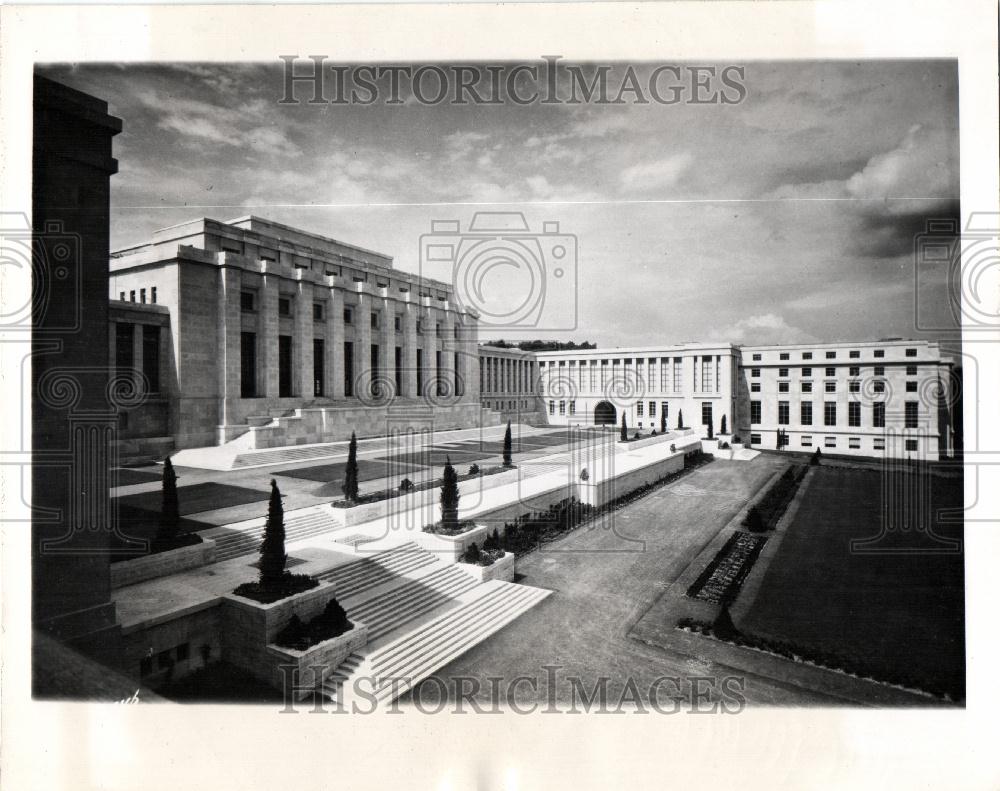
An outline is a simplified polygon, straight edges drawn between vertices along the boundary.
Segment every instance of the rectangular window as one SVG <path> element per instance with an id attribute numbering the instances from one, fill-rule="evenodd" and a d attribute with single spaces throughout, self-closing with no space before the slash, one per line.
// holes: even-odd
<path id="1" fill-rule="evenodd" d="M 157 287 L 153 286 L 155 287 L 151 287 L 151 303 L 156 305 L 157 301 Z"/>
<path id="2" fill-rule="evenodd" d="M 656 414 L 656 401 L 648 401 L 648 413 L 650 417 L 654 417 Z"/>
<path id="3" fill-rule="evenodd" d="M 885 376 L 885 367 L 881 365 L 877 365 L 879 366 L 874 366 L 873 373 L 876 376 Z"/>
<path id="4" fill-rule="evenodd" d="M 860 382 L 856 380 L 849 381 L 849 393 L 860 393 Z"/>
<path id="5" fill-rule="evenodd" d="M 861 445 L 860 437 L 849 437 L 849 449 L 860 449 Z"/>
<path id="6" fill-rule="evenodd" d="M 129 295 L 129 301 L 134 303 L 136 300 L 136 294 L 135 290 L 130 290 Z"/>
<path id="7" fill-rule="evenodd" d="M 883 393 L 885 390 L 885 382 L 881 380 L 876 380 L 872 382 L 873 386 L 873 393 Z"/>
<path id="8" fill-rule="evenodd" d="M 915 381 L 906 381 L 906 392 L 913 393 L 917 392 L 918 388 L 918 383 Z"/>
<path id="9" fill-rule="evenodd" d="M 789 401 L 778 401 L 778 425 L 789 425 Z"/>
<path id="10" fill-rule="evenodd" d="M 860 351 L 856 350 L 851 350 L 849 353 L 849 358 L 853 359 L 857 359 L 860 358 Z"/>
<path id="11" fill-rule="evenodd" d="M 860 366 L 849 366 L 849 376 L 860 376 Z"/>
<path id="12" fill-rule="evenodd" d="M 824 446 L 827 448 L 835 448 L 837 445 L 836 437 L 832 436 L 826 436 L 824 439 Z"/>
<path id="13" fill-rule="evenodd" d="M 873 449 L 883 451 L 885 448 L 885 442 L 884 438 L 873 438 Z"/>
<path id="14" fill-rule="evenodd" d="M 120 295 L 120 301 L 126 301 L 126 292 L 121 290 Z"/>
<path id="15" fill-rule="evenodd" d="M 752 361 L 761 361 L 762 357 L 763 356 L 759 353 L 754 353 L 752 356 Z"/>
<path id="16" fill-rule="evenodd" d="M 801 370 L 801 376 L 807 378 L 812 377 L 812 367 L 803 367 Z"/>
<path id="17" fill-rule="evenodd" d="M 149 393 L 160 393 L 160 380 L 159 373 L 160 363 L 159 359 L 160 339 L 160 326 L 142 325 L 142 346 L 143 352 L 142 369 L 146 380 Z"/>
<path id="18" fill-rule="evenodd" d="M 252 332 L 241 332 L 241 398 L 256 398 L 256 380 L 257 376 L 256 363 L 256 335 Z"/>
<path id="19" fill-rule="evenodd" d="M 829 377 L 834 377 L 836 374 L 836 369 L 833 367 L 826 367 L 824 376 Z"/>
<path id="20" fill-rule="evenodd" d="M 353 322 L 353 310 L 349 307 L 345 307 L 343 311 L 343 321 L 345 325 L 351 325 Z"/>
<path id="21" fill-rule="evenodd" d="M 782 360 L 789 360 L 789 353 L 785 352 L 779 354 L 779 359 Z"/>
<path id="22" fill-rule="evenodd" d="M 804 447 L 812 447 L 812 435 L 801 435 L 801 445 Z"/>
<path id="23" fill-rule="evenodd" d="M 637 417 L 644 417 L 644 406 L 643 402 L 639 401 L 636 405 L 636 413 Z"/>
<path id="24" fill-rule="evenodd" d="M 835 426 L 837 421 L 837 406 L 836 402 L 826 401 L 828 402 L 824 402 L 824 425 L 829 426 Z"/>
<path id="25" fill-rule="evenodd" d="M 828 359 L 835 359 L 836 357 L 836 352 L 834 351 L 827 351 L 825 354 L 825 358 Z"/>
<path id="26" fill-rule="evenodd" d="M 789 382 L 783 381 L 778 383 L 778 392 L 785 393 L 789 392 Z"/>
<path id="27" fill-rule="evenodd" d="M 914 452 L 918 450 L 918 440 L 914 439 L 906 439 L 905 442 L 905 447 L 906 451 L 912 451 Z"/>
<path id="28" fill-rule="evenodd" d="M 907 401 L 905 404 L 905 428 L 917 428 L 919 424 L 919 402 L 913 401 Z"/>
<path id="29" fill-rule="evenodd" d="M 872 405 L 873 427 L 878 428 L 885 428 L 885 402 L 877 402 Z"/>
<path id="30" fill-rule="evenodd" d="M 761 390 L 761 385 L 758 381 L 753 383 L 752 382 L 750 388 L 751 392 L 760 392 Z"/>
<path id="31" fill-rule="evenodd" d="M 555 401 L 551 400 L 549 402 L 549 415 L 554 415 L 555 413 Z"/>
<path id="32" fill-rule="evenodd" d="M 438 338 L 443 337 L 443 326 L 439 321 L 435 327 L 435 333 Z"/>
<path id="33" fill-rule="evenodd" d="M 713 406 L 711 402 L 703 402 L 701 410 L 702 416 L 702 425 L 714 426 L 713 410 Z"/>
<path id="34" fill-rule="evenodd" d="M 755 444 L 759 445 L 761 442 L 761 435 L 758 433 L 750 433 L 750 441 L 751 445 L 755 445 Z"/>
<path id="35" fill-rule="evenodd" d="M 812 393 L 812 382 L 801 382 L 801 391 L 804 393 Z"/>
<path id="36" fill-rule="evenodd" d="M 314 322 L 320 322 L 324 321 L 324 308 L 323 304 L 318 302 L 313 304 L 313 318 Z"/>
<path id="37" fill-rule="evenodd" d="M 802 359 L 805 360 L 810 360 L 814 357 L 812 352 L 803 352 L 802 355 Z"/>
<path id="38" fill-rule="evenodd" d="M 565 415 L 566 413 L 566 402 L 561 400 L 559 403 L 559 414 L 561 415 Z"/>
<path id="39" fill-rule="evenodd" d="M 291 315 L 291 301 L 289 298 L 279 297 L 278 302 L 278 315 L 286 317 Z"/>
<path id="40" fill-rule="evenodd" d="M 761 401 L 750 401 L 750 423 L 757 424 L 761 423 Z"/>
<path id="41" fill-rule="evenodd" d="M 373 311 L 370 315 L 370 323 L 371 329 L 375 330 L 379 329 L 380 323 L 379 314 Z"/>
<path id="42" fill-rule="evenodd" d="M 850 402 L 848 405 L 848 425 L 852 427 L 861 427 L 861 404 L 858 402 Z"/>
<path id="43" fill-rule="evenodd" d="M 916 365 L 906 365 L 906 376 L 916 376 L 918 371 L 918 370 Z"/>
<path id="44" fill-rule="evenodd" d="M 824 383 L 825 385 L 824 391 L 827 393 L 836 393 L 836 382 L 832 381 L 828 381 Z"/>
<path id="45" fill-rule="evenodd" d="M 878 349 L 874 350 L 874 357 L 877 358 L 884 358 L 885 354 L 884 350 L 882 349 Z"/>
<path id="46" fill-rule="evenodd" d="M 714 381 L 714 373 L 712 364 L 713 360 L 713 356 L 703 356 L 701 360 L 701 392 L 710 392 L 714 391 L 713 383 Z"/>
<path id="47" fill-rule="evenodd" d="M 576 411 L 575 402 L 575 400 L 570 400 L 569 403 L 569 415 L 575 415 Z"/>
<path id="48" fill-rule="evenodd" d="M 124 323 L 116 323 L 115 362 L 116 371 L 120 375 L 130 375 L 134 366 L 134 347 L 133 343 L 134 333 L 134 324 Z"/>
<path id="49" fill-rule="evenodd" d="M 146 289 L 141 287 L 140 292 L 140 303 L 142 304 L 146 304 Z"/>
<path id="50" fill-rule="evenodd" d="M 353 342 L 344 342 L 344 386 L 345 396 L 350 397 L 354 395 L 353 385 L 354 379 L 354 347 Z M 418 369 L 417 373 L 418 377 L 418 392 L 422 392 L 421 384 L 420 350 L 418 350 Z"/>
<path id="51" fill-rule="evenodd" d="M 917 357 L 917 348 L 906 348 L 905 353 L 905 357 Z"/>
<path id="52" fill-rule="evenodd" d="M 682 389 L 683 376 L 682 371 L 682 358 L 678 357 L 675 357 L 673 367 L 673 377 L 672 381 L 674 393 L 680 393 Z"/>
<path id="53" fill-rule="evenodd" d="M 800 423 L 803 425 L 812 425 L 813 411 L 812 409 L 813 405 L 811 401 L 803 401 L 800 405 Z"/>
<path id="54" fill-rule="evenodd" d="M 759 368 L 751 368 L 751 377 L 755 378 L 759 378 L 761 369 Z"/>
<path id="55" fill-rule="evenodd" d="M 779 377 L 788 377 L 789 375 L 789 368 L 785 367 L 786 368 L 779 368 Z"/>

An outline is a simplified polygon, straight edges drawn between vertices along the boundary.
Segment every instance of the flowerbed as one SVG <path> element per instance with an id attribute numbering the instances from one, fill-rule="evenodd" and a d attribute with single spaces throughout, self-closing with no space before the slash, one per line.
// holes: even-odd
<path id="1" fill-rule="evenodd" d="M 244 583 L 236 587 L 233 592 L 235 595 L 264 604 L 269 604 L 295 595 L 319 586 L 319 582 L 315 579 L 306 575 L 294 574 L 286 571 L 283 576 L 281 584 L 272 588 L 263 588 L 258 581 Z"/>
<path id="2" fill-rule="evenodd" d="M 787 469 L 756 504 L 750 508 L 742 523 L 746 527 L 759 531 L 774 528 L 789 505 L 807 471 L 807 467 L 803 465 L 793 465 Z"/>
<path id="3" fill-rule="evenodd" d="M 718 604 L 726 604 L 734 599 L 764 545 L 767 538 L 738 531 L 733 533 L 703 572 L 687 591 L 687 597 Z"/>
<path id="4" fill-rule="evenodd" d="M 404 488 L 403 483 L 398 489 L 388 489 L 361 495 L 354 501 L 342 500 L 336 500 L 329 503 L 333 508 L 346 509 L 361 505 L 374 503 L 440 487 L 442 482 L 440 478 L 418 484 L 411 483 Z M 484 469 L 480 469 L 475 473 L 467 473 L 457 476 L 458 483 L 473 479 L 485 477 L 509 471 L 516 469 L 516 465 L 507 466 L 497 465 Z"/>
<path id="5" fill-rule="evenodd" d="M 287 625 L 276 636 L 274 641 L 277 646 L 302 651 L 327 640 L 337 637 L 354 628 L 342 606 L 334 598 L 328 602 L 323 612 L 306 622 L 302 621 L 297 614 L 293 614 Z"/>

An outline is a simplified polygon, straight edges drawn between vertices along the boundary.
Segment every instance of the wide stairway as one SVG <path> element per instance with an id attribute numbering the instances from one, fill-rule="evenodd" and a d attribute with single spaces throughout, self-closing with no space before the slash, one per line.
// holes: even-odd
<path id="1" fill-rule="evenodd" d="M 338 566 L 315 577 L 321 582 L 333 582 L 337 599 L 342 601 L 407 574 L 414 572 L 438 560 L 432 553 L 421 549 L 412 541 L 388 550 Z"/>
<path id="2" fill-rule="evenodd" d="M 374 627 L 376 632 L 365 649 L 352 654 L 332 673 L 325 677 L 322 692 L 332 701 L 348 705 L 359 697 L 365 702 L 360 705 L 368 709 L 372 694 L 380 704 L 389 703 L 444 666 L 507 625 L 548 596 L 551 591 L 495 580 L 479 584 L 465 572 L 453 566 L 447 567 L 467 578 L 466 584 L 451 575 L 435 572 L 418 581 L 419 585 L 405 585 L 395 591 L 399 598 L 378 596 L 356 608 L 347 608 L 350 616 Z M 401 625 L 418 617 L 417 611 L 425 613 L 436 609 L 433 615 L 405 633 L 398 632 Z M 394 634 L 380 646 L 378 638 L 388 636 L 390 629 Z"/>
<path id="3" fill-rule="evenodd" d="M 216 563 L 257 552 L 263 537 L 264 521 L 240 528 L 229 527 L 204 533 L 206 537 L 211 538 L 216 544 Z M 341 527 L 323 507 L 315 507 L 287 515 L 285 521 L 286 543 L 290 543 L 341 529 Z"/>

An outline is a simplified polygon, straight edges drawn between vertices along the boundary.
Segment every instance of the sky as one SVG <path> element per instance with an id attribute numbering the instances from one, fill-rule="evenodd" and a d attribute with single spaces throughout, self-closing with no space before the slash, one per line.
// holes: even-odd
<path id="1" fill-rule="evenodd" d="M 421 240 L 435 220 L 456 220 L 465 232 L 476 212 L 521 211 L 532 233 L 555 221 L 570 243 L 554 277 L 556 240 L 543 238 L 537 246 L 547 291 L 519 330 L 498 316 L 505 299 L 518 303 L 523 272 L 487 266 L 479 274 L 489 317 L 480 338 L 555 338 L 618 346 L 700 341 L 809 343 L 898 337 L 939 339 L 952 324 L 942 268 L 916 270 L 914 241 L 929 219 L 958 216 L 958 75 L 954 61 L 729 63 L 743 68 L 744 99 L 737 103 L 572 103 L 422 104 L 404 87 L 400 103 L 344 104 L 283 104 L 283 64 L 54 65 L 41 72 L 108 101 L 124 128 L 113 144 L 120 170 L 112 180 L 112 249 L 142 242 L 156 229 L 201 216 L 224 220 L 252 213 L 391 255 L 399 268 L 451 279 L 454 269 L 421 262 Z M 641 83 L 658 64 L 634 64 Z"/>

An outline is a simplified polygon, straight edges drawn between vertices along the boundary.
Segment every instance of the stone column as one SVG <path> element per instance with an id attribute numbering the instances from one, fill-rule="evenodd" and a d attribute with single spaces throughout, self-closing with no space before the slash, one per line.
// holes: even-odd
<path id="1" fill-rule="evenodd" d="M 313 329 L 313 288 L 311 283 L 300 279 L 297 283 L 296 300 L 294 319 L 293 362 L 293 381 L 297 386 L 299 398 L 310 399 L 314 398 Z"/>
<path id="2" fill-rule="evenodd" d="M 344 377 L 344 327 L 343 316 L 344 310 L 343 291 L 341 285 L 335 282 L 335 277 L 327 277 L 328 285 L 328 298 L 329 313 L 326 330 L 327 358 L 330 361 L 328 379 L 330 386 L 327 392 L 335 399 L 341 399 L 345 398 Z"/>
<path id="3" fill-rule="evenodd" d="M 262 262 L 259 295 L 257 330 L 257 396 L 277 399 L 278 393 L 278 337 L 279 331 L 278 306 L 279 280 L 277 263 Z"/>
<path id="4" fill-rule="evenodd" d="M 132 323 L 132 349 L 133 367 L 132 380 L 135 384 L 135 389 L 137 393 L 145 392 L 145 387 L 142 374 L 143 370 L 143 357 L 142 328 L 142 324 Z"/>
<path id="5" fill-rule="evenodd" d="M 241 276 L 240 269 L 223 266 L 218 269 L 217 338 L 217 360 L 219 408 L 218 421 L 219 428 L 231 425 L 234 421 L 234 416 L 230 413 L 234 402 L 240 398 L 241 350 L 240 334 L 241 330 L 241 309 L 240 304 Z M 219 431 L 220 440 L 227 439 L 223 431 Z"/>
<path id="6" fill-rule="evenodd" d="M 462 358 L 465 362 L 466 378 L 466 388 L 465 397 L 479 401 L 482 391 L 481 387 L 480 368 L 478 350 L 478 322 L 475 316 L 470 313 L 463 314 L 461 346 Z"/>
<path id="7" fill-rule="evenodd" d="M 403 315 L 403 367 L 403 396 L 409 398 L 419 397 L 417 390 L 417 353 L 418 339 L 416 327 L 417 323 L 419 308 L 413 301 L 408 301 L 405 306 L 405 311 Z"/>
<path id="8" fill-rule="evenodd" d="M 395 351 L 397 343 L 397 338 L 402 339 L 395 332 L 396 301 L 388 297 L 388 289 L 384 289 L 382 303 L 383 323 L 381 327 L 380 350 L 380 359 L 381 375 L 383 382 L 383 387 L 389 387 L 389 392 L 399 394 L 396 387 Z"/>
<path id="9" fill-rule="evenodd" d="M 437 324 L 439 315 L 435 309 L 430 306 L 430 300 L 426 300 L 424 308 L 425 329 L 424 334 L 424 386 L 425 392 L 431 400 L 435 400 L 438 392 L 437 381 L 438 374 L 436 360 L 436 354 L 439 348 L 440 340 L 437 335 Z"/>
<path id="10" fill-rule="evenodd" d="M 454 355 L 457 347 L 455 338 L 456 318 L 453 307 L 449 304 L 444 312 L 443 321 L 444 326 L 443 331 L 444 336 L 441 343 L 442 359 L 442 370 L 438 375 L 445 383 L 445 390 L 453 400 L 457 395 L 458 390 Z"/>
<path id="11" fill-rule="evenodd" d="M 355 396 L 369 402 L 371 398 L 371 341 L 372 337 L 371 328 L 371 314 L 373 306 L 373 299 L 365 290 L 365 284 L 358 283 L 358 294 L 359 298 L 355 318 L 355 339 L 354 392 Z"/>

